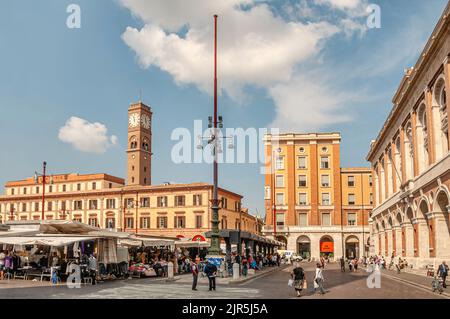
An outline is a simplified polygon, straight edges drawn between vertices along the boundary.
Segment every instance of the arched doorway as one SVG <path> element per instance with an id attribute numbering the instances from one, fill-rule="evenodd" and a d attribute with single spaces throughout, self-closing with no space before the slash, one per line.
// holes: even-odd
<path id="1" fill-rule="evenodd" d="M 425 231 L 421 225 L 419 231 L 421 234 L 424 233 L 428 235 L 427 237 L 422 237 L 425 239 L 420 238 L 419 245 L 419 257 L 435 257 L 434 252 L 435 254 L 434 235 L 434 228 L 433 221 L 428 219 L 429 206 L 426 200 L 422 200 L 419 205 L 419 216 L 424 219 L 426 223 L 422 225 L 427 228 Z"/>
<path id="2" fill-rule="evenodd" d="M 334 258 L 334 241 L 332 237 L 327 235 L 325 236 L 323 236 L 320 240 L 320 256 L 332 258 Z"/>
<path id="3" fill-rule="evenodd" d="M 359 240 L 356 236 L 352 235 L 348 237 L 347 238 L 345 242 L 345 257 L 348 259 L 353 259 L 358 258 L 359 260 Z"/>
<path id="4" fill-rule="evenodd" d="M 308 236 L 299 236 L 297 240 L 297 254 L 301 256 L 305 259 L 309 259 L 311 255 L 311 242 Z"/>

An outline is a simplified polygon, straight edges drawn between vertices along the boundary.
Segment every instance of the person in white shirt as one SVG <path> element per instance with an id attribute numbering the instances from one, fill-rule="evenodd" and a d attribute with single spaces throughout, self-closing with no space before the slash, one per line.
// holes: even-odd
<path id="1" fill-rule="evenodd" d="M 322 265 L 321 263 L 317 263 L 317 264 L 314 281 L 314 289 L 316 293 L 318 289 L 321 295 L 325 294 L 325 291 L 323 285 L 324 279 Z"/>

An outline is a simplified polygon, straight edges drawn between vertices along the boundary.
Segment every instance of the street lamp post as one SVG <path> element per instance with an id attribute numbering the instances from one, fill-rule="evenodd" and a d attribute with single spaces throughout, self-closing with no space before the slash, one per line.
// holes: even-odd
<path id="1" fill-rule="evenodd" d="M 43 170 L 42 174 L 35 172 L 35 181 L 36 185 L 38 182 L 38 178 L 41 177 L 42 177 L 43 192 L 42 195 L 42 212 L 41 219 L 44 220 L 45 218 L 45 195 L 46 175 L 46 167 L 47 163 L 45 160 L 43 163 Z M 52 179 L 51 177 L 50 184 L 52 184 Z"/>
<path id="2" fill-rule="evenodd" d="M 214 111 L 213 116 L 209 116 L 209 128 L 212 128 L 211 136 L 208 137 L 198 136 L 199 140 L 198 148 L 203 150 L 203 140 L 207 139 L 207 144 L 212 146 L 213 160 L 213 194 L 211 202 L 212 217 L 211 220 L 211 245 L 208 251 L 210 256 L 219 256 L 221 251 L 220 249 L 219 218 L 219 207 L 220 201 L 218 198 L 218 153 L 221 153 L 220 139 L 231 139 L 234 137 L 223 137 L 219 136 L 220 131 L 219 129 L 223 127 L 223 120 L 222 116 L 218 116 L 217 67 L 217 22 L 218 16 L 214 14 Z M 232 141 L 228 146 L 229 148 L 233 148 Z"/>

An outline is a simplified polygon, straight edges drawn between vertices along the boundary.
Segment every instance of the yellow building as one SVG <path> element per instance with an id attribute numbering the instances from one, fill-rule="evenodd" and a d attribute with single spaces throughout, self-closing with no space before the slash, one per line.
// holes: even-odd
<path id="1" fill-rule="evenodd" d="M 12 220 L 65 219 L 75 220 L 95 226 L 145 234 L 184 238 L 204 237 L 206 232 L 211 231 L 211 216 L 210 201 L 212 197 L 212 185 L 202 183 L 151 185 L 151 109 L 142 103 L 130 105 L 128 118 L 127 185 L 123 179 L 105 174 L 91 174 L 87 175 L 71 174 L 54 175 L 46 177 L 45 194 L 43 194 L 43 177 L 7 182 L 5 186 L 5 195 L 0 197 L 0 222 Z M 221 201 L 221 208 L 219 212 L 220 228 L 234 230 L 239 229 L 239 221 L 243 231 L 259 234 L 262 228 L 262 220 L 250 214 L 242 206 L 242 196 L 224 189 L 219 189 L 219 197 Z M 43 196 L 45 204 L 42 208 Z"/>
<path id="2" fill-rule="evenodd" d="M 266 225 L 264 233 L 286 243 L 287 249 L 316 259 L 325 254 L 339 259 L 344 253 L 347 257 L 359 257 L 368 252 L 367 241 L 369 237 L 368 220 L 371 209 L 371 171 L 367 168 L 354 168 L 340 169 L 340 145 L 341 137 L 339 133 L 313 133 L 309 134 L 265 135 L 266 174 L 265 179 L 265 197 Z"/>
<path id="3" fill-rule="evenodd" d="M 416 268 L 439 264 L 443 260 L 450 258 L 450 221 L 449 217 L 450 205 L 450 143 L 448 126 L 450 91 L 450 23 L 450 3 L 446 8 L 415 66 L 407 70 L 393 99 L 393 107 L 376 140 L 372 142 L 367 159 L 372 165 L 374 180 L 375 207 L 372 215 L 371 236 L 375 254 L 386 256 L 403 256 Z"/>

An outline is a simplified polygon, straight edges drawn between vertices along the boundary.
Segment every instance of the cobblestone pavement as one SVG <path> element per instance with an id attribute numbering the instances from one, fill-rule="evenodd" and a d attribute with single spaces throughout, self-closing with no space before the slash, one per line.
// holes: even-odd
<path id="1" fill-rule="evenodd" d="M 0 298 L 47 298 L 52 299 L 57 298 L 80 299 L 111 298 L 115 299 L 120 298 L 134 299 L 139 298 L 151 299 L 157 298 L 170 299 L 174 298 L 183 299 L 258 299 L 262 298 L 275 299 L 366 299 L 418 299 L 445 298 L 426 289 L 393 279 L 387 276 L 382 276 L 380 289 L 369 289 L 366 284 L 367 274 L 364 269 L 353 273 L 341 273 L 337 265 L 330 265 L 324 270 L 326 294 L 322 296 L 317 296 L 311 291 L 313 286 L 314 264 L 301 264 L 305 269 L 309 287 L 308 291 L 304 291 L 302 298 L 296 298 L 293 288 L 287 286 L 291 268 L 282 268 L 278 270 L 240 284 L 230 284 L 218 283 L 216 291 L 208 292 L 207 278 L 199 278 L 198 291 L 191 291 L 190 275 L 185 275 L 179 280 L 170 283 L 164 280 L 146 279 L 135 279 L 101 283 L 95 286 L 87 285 L 79 289 L 69 289 L 64 285 L 52 287 L 39 285 L 35 287 L 27 287 L 21 288 L 17 287 L 5 288 L 5 283 L 1 283 Z"/>

